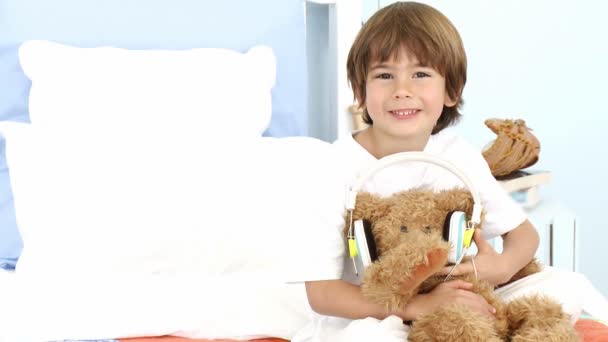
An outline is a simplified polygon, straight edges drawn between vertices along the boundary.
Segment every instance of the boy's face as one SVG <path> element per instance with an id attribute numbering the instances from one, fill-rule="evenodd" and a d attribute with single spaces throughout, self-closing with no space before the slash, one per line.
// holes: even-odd
<path id="1" fill-rule="evenodd" d="M 395 138 L 419 139 L 426 142 L 443 110 L 444 105 L 452 106 L 457 103 L 449 98 L 446 91 L 444 77 L 436 70 L 431 67 L 420 65 L 415 57 L 409 54 L 403 47 L 399 52 L 398 58 L 394 58 L 382 63 L 378 62 L 372 63 L 367 76 L 366 87 L 366 107 L 372 120 L 375 133 Z"/>

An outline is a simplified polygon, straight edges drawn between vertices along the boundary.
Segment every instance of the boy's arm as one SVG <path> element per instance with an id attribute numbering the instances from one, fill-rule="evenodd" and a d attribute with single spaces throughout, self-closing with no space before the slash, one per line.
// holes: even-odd
<path id="1" fill-rule="evenodd" d="M 503 283 L 507 281 L 532 260 L 538 248 L 540 239 L 537 231 L 528 219 L 524 221 L 524 222 L 514 229 L 502 235 L 503 241 L 503 246 L 502 257 L 507 261 L 504 266 L 503 272 L 506 279 L 503 278 Z"/>
<path id="2" fill-rule="evenodd" d="M 520 270 L 532 260 L 537 250 L 539 243 L 539 236 L 536 230 L 527 219 L 512 230 L 502 235 L 503 241 L 502 253 L 497 253 L 491 245 L 477 233 L 478 237 L 476 237 L 475 242 L 478 248 L 478 253 L 475 259 L 480 278 L 488 281 L 494 285 L 499 285 L 507 282 Z"/>
<path id="3" fill-rule="evenodd" d="M 351 319 L 360 319 L 368 317 L 383 319 L 391 315 L 395 315 L 406 321 L 415 319 L 430 312 L 447 303 L 460 303 L 469 307 L 474 310 L 487 315 L 492 315 L 495 311 L 482 296 L 471 292 L 473 284 L 458 280 L 451 281 L 440 284 L 430 293 L 415 296 L 406 307 L 401 310 L 390 311 L 379 305 L 367 301 L 363 296 L 360 287 L 341 280 L 306 281 L 306 289 L 309 303 L 314 311 L 320 314 Z"/>
<path id="4" fill-rule="evenodd" d="M 518 226 L 512 230 L 502 235 L 503 241 L 503 249 L 502 253 L 498 253 L 483 237 L 480 230 L 476 230 L 474 237 L 475 244 L 478 250 L 477 254 L 474 258 L 474 266 L 472 261 L 463 262 L 456 267 L 451 275 L 459 275 L 477 272 L 480 279 L 486 280 L 494 285 L 499 285 L 508 281 L 521 269 L 533 259 L 539 244 L 539 236 L 536 230 L 527 219 Z M 449 266 L 442 270 L 442 274 L 448 274 L 453 267 Z"/>
<path id="5" fill-rule="evenodd" d="M 351 319 L 359 319 L 367 317 L 374 317 L 378 319 L 383 319 L 393 314 L 402 318 L 408 320 L 404 312 L 390 312 L 378 305 L 371 303 L 363 298 L 359 286 L 354 285 L 342 280 L 325 280 L 321 281 L 306 282 L 306 289 L 309 303 L 314 311 L 324 315 L 341 317 Z"/>

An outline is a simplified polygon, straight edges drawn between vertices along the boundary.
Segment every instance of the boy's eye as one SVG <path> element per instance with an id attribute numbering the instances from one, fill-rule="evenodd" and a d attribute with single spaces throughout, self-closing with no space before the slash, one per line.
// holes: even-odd
<path id="1" fill-rule="evenodd" d="M 391 79 L 392 77 L 392 75 L 387 73 L 382 73 L 378 75 L 377 74 L 376 78 L 383 79 Z"/>
<path id="2" fill-rule="evenodd" d="M 428 77 L 431 76 L 427 73 L 423 72 L 417 72 L 414 74 L 414 78 L 421 78 Z"/>

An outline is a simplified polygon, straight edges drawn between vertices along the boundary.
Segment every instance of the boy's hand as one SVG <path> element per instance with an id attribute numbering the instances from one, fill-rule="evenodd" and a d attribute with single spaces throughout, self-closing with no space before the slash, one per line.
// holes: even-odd
<path id="1" fill-rule="evenodd" d="M 513 275 L 509 261 L 506 257 L 496 252 L 492 246 L 482 237 L 481 231 L 477 229 L 474 234 L 474 241 L 477 247 L 478 253 L 474 258 L 475 268 L 471 260 L 462 263 L 455 267 L 452 276 L 467 274 L 473 274 L 477 269 L 477 275 L 479 279 L 487 281 L 495 286 L 507 282 Z M 442 269 L 440 273 L 447 275 L 451 270 L 453 266 L 447 266 Z"/>
<path id="2" fill-rule="evenodd" d="M 471 291 L 473 287 L 471 283 L 460 280 L 452 280 L 440 284 L 429 293 L 415 296 L 406 307 L 406 311 L 410 311 L 408 316 L 412 316 L 416 319 L 432 312 L 438 308 L 444 306 L 449 303 L 458 303 L 466 306 L 478 313 L 492 317 L 496 311 L 482 296 Z"/>

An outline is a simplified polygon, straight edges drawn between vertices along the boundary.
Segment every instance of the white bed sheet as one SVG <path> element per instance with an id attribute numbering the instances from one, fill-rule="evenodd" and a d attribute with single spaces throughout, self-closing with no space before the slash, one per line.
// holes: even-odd
<path id="1" fill-rule="evenodd" d="M 248 339 L 273 336 L 290 339 L 310 318 L 311 312 L 307 302 L 305 292 L 301 284 L 283 284 L 266 277 L 262 278 L 250 275 L 226 276 L 214 279 L 191 276 L 174 276 L 116 277 L 112 279 L 54 279 L 50 277 L 45 279 L 23 278 L 13 272 L 1 271 L 0 276 L 0 292 L 8 294 L 0 312 L 0 342 L 41 342 L 65 340 L 86 340 L 165 335 L 169 334 L 193 338 L 215 338 Z M 276 300 L 271 303 L 267 300 L 271 294 Z"/>
<path id="2" fill-rule="evenodd" d="M 552 297 L 560 302 L 565 312 L 571 315 L 573 325 L 583 312 L 604 322 L 608 317 L 608 302 L 598 290 L 580 273 L 565 271 L 546 266 L 543 271 L 517 281 L 497 290 L 497 295 L 507 302 L 522 296 L 540 294 Z M 355 321 L 318 315 L 293 338 L 291 342 L 323 342 L 327 341 L 338 342 L 378 341 L 385 342 L 403 341 L 409 331 L 399 320 L 392 316 L 382 321 L 374 319 L 354 320 Z"/>

